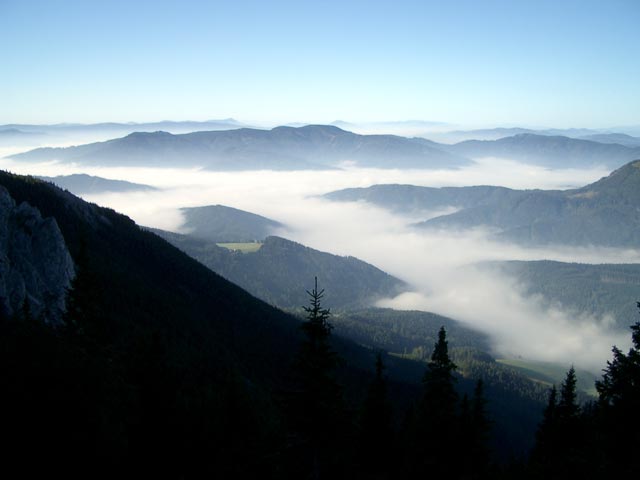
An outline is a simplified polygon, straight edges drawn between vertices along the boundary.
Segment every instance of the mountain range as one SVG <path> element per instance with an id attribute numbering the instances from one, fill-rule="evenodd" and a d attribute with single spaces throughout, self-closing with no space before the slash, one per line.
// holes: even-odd
<path id="1" fill-rule="evenodd" d="M 71 161 L 86 165 L 199 166 L 214 170 L 250 170 L 262 169 L 287 170 L 336 168 L 341 162 L 353 162 L 359 166 L 377 167 L 432 168 L 454 168 L 468 164 L 469 160 L 411 139 L 390 135 L 359 135 L 331 126 L 311 125 L 297 128 L 289 127 L 277 127 L 271 130 L 243 129 L 175 135 L 160 131 L 151 133 L 134 133 L 122 138 L 75 147 L 59 148 L 42 148 L 12 156 L 15 160 L 34 161 L 52 160 Z"/>
<path id="2" fill-rule="evenodd" d="M 603 129 L 571 128 L 564 129 L 558 128 L 541 128 L 503 127 L 468 130 L 457 130 L 445 132 L 437 132 L 436 137 L 441 138 L 449 143 L 455 143 L 470 140 L 496 140 L 520 134 L 531 134 L 543 136 L 563 136 L 565 137 L 599 141 L 603 143 L 618 143 L 629 146 L 638 146 L 636 142 L 640 133 L 640 128 L 636 126 L 634 127 L 623 127 Z"/>
<path id="3" fill-rule="evenodd" d="M 36 146 L 40 144 L 44 136 L 43 133 L 35 131 L 24 131 L 14 127 L 8 126 L 0 126 L 0 146 L 11 146 L 15 144 L 25 146 Z"/>
<path id="4" fill-rule="evenodd" d="M 513 160 L 524 163 L 543 166 L 549 168 L 582 168 L 592 166 L 604 166 L 608 168 L 616 168 L 627 162 L 640 158 L 640 147 L 630 147 L 611 142 L 603 143 L 595 141 L 558 136 L 541 135 L 526 133 L 519 134 L 495 140 L 469 140 L 445 147 L 447 151 L 470 158 L 495 157 Z"/>
<path id="5" fill-rule="evenodd" d="M 231 118 L 227 119 L 200 121 L 166 121 L 140 123 L 134 122 L 121 123 L 113 122 L 107 122 L 91 124 L 72 123 L 50 124 L 12 124 L 0 125 L 0 132 L 11 132 L 15 134 L 28 134 L 48 136 L 56 136 L 63 135 L 68 136 L 92 133 L 107 133 L 111 135 L 123 135 L 135 132 L 155 131 L 162 130 L 177 133 L 182 133 L 198 131 L 225 130 L 247 126 Z"/>
<path id="6" fill-rule="evenodd" d="M 366 188 L 336 191 L 325 195 L 328 199 L 338 201 L 367 201 L 379 206 L 397 211 L 424 211 L 453 207 L 457 210 L 453 213 L 436 217 L 415 226 L 427 229 L 466 229 L 484 227 L 492 229 L 496 238 L 526 244 L 544 244 L 625 246 L 636 247 L 640 241 L 640 160 L 625 165 L 599 181 L 581 188 L 563 191 L 555 190 L 515 190 L 502 187 L 487 186 L 434 188 L 403 185 L 378 185 Z"/>
<path id="7" fill-rule="evenodd" d="M 613 143 L 622 145 L 633 148 L 640 147 L 640 137 L 633 136 L 622 133 L 601 133 L 597 134 L 591 134 L 578 137 L 582 139 L 594 141 L 601 143 Z"/>
<path id="8" fill-rule="evenodd" d="M 132 133 L 122 138 L 70 147 L 45 147 L 10 156 L 17 161 L 51 161 L 74 162 L 82 165 L 203 167 L 212 170 L 295 170 L 340 168 L 343 164 L 380 168 L 450 169 L 472 164 L 474 158 L 497 157 L 552 168 L 571 168 L 601 166 L 616 168 L 629 161 L 640 157 L 640 147 L 634 143 L 634 137 L 628 137 L 624 145 L 616 143 L 608 136 L 604 142 L 558 136 L 521 133 L 496 140 L 470 140 L 451 145 L 442 144 L 422 138 L 409 138 L 392 135 L 361 135 L 346 131 L 334 126 L 308 125 L 300 127 L 277 127 L 271 130 L 262 130 L 246 128 L 217 131 L 204 131 L 175 135 L 164 131 Z"/>

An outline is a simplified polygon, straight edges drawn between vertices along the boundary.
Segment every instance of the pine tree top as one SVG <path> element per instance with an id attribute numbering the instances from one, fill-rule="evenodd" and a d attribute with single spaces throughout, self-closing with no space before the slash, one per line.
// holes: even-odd
<path id="1" fill-rule="evenodd" d="M 438 339 L 434 347 L 430 362 L 428 364 L 429 370 L 439 370 L 451 372 L 457 368 L 454 362 L 450 358 L 448 352 L 448 342 L 446 339 L 446 332 L 444 327 L 442 326 L 438 333 Z"/>

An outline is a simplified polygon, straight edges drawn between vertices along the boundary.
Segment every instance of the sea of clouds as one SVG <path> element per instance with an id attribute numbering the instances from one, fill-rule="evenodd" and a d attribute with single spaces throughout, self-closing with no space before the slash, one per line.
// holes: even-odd
<path id="1" fill-rule="evenodd" d="M 514 188 L 562 189 L 582 186 L 609 174 L 603 168 L 551 170 L 501 159 L 479 159 L 475 165 L 457 170 L 398 170 L 364 169 L 345 166 L 343 170 L 276 172 L 217 172 L 195 169 L 184 169 L 85 167 L 69 164 L 24 164 L 6 159 L 0 159 L 0 168 L 18 173 L 50 176 L 81 173 L 151 185 L 160 189 L 153 191 L 88 195 L 84 199 L 112 208 L 133 218 L 138 224 L 179 232 L 183 222 L 180 207 L 221 204 L 263 215 L 283 223 L 287 227 L 275 233 L 319 250 L 358 257 L 407 282 L 410 287 L 406 293 L 380 301 L 379 306 L 430 311 L 454 318 L 490 335 L 497 355 L 560 363 L 600 372 L 609 357 L 612 344 L 625 348 L 629 343 L 629 334 L 613 329 L 611 317 L 599 318 L 553 306 L 538 297 L 524 295 L 525 288 L 507 275 L 481 267 L 482 262 L 501 260 L 552 260 L 587 263 L 640 263 L 640 250 L 627 249 L 555 247 L 529 248 L 494 241 L 481 229 L 463 233 L 418 231 L 411 227 L 412 223 L 452 211 L 454 207 L 434 212 L 391 212 L 362 202 L 336 203 L 320 198 L 322 194 L 339 189 L 392 183 L 431 186 L 499 185 Z M 328 284 L 326 299 L 330 302 L 330 288 Z"/>

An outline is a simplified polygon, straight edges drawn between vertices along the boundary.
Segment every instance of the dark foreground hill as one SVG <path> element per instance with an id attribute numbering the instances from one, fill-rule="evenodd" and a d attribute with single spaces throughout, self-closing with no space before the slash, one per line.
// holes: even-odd
<path id="1" fill-rule="evenodd" d="M 133 133 L 125 137 L 102 142 L 64 148 L 42 148 L 12 156 L 18 161 L 42 161 L 55 160 L 78 163 L 83 165 L 158 166 L 198 166 L 213 170 L 297 170 L 333 168 L 342 162 L 352 162 L 359 166 L 387 168 L 455 168 L 472 163 L 466 158 L 447 152 L 419 140 L 390 135 L 358 135 L 333 126 L 312 125 L 297 128 L 289 127 L 278 127 L 271 130 L 243 129 L 203 132 L 175 135 L 161 131 L 150 133 Z"/>
<path id="2" fill-rule="evenodd" d="M 75 265 L 76 276 L 67 302 L 68 314 L 55 328 L 32 316 L 28 302 L 10 318 L 0 318 L 0 413 L 2 424 L 3 464 L 7 471 L 18 467 L 25 477 L 55 472 L 68 478 L 81 477 L 200 478 L 204 476 L 280 478 L 300 478 L 297 461 L 304 461 L 309 450 L 304 444 L 292 443 L 286 398 L 297 391 L 291 389 L 291 365 L 300 344 L 299 320 L 256 299 L 123 215 L 85 202 L 43 181 L 0 172 L 0 184 L 16 204 L 38 210 L 49 224 L 56 223 Z M 497 381 L 487 386 L 487 397 L 496 415 L 495 442 L 503 455 L 530 444 L 541 407 L 533 392 L 524 393 L 522 376 L 514 383 Z M 378 341 L 361 339 L 363 347 L 335 335 L 332 345 L 344 360 L 336 374 L 343 387 L 347 411 L 355 412 L 366 395 Z M 408 405 L 420 395 L 420 381 L 426 365 L 391 354 L 386 358 L 390 400 L 394 407 L 395 425 L 399 425 Z M 436 320 L 413 325 L 406 342 L 429 342 L 436 334 L 422 332 L 435 326 Z M 347 458 L 354 441 L 355 413 L 337 438 Z M 459 390 L 470 393 L 473 382 L 459 377 Z M 344 324 L 346 330 L 368 331 L 354 326 L 357 317 Z M 385 324 L 377 315 L 371 332 Z M 417 358 L 432 348 L 431 344 L 416 352 Z M 453 338 L 466 338 L 466 333 L 458 329 Z M 342 457 L 343 464 L 356 469 L 356 464 Z M 28 232 L 27 223 L 19 232 Z"/>
<path id="3" fill-rule="evenodd" d="M 454 207 L 458 210 L 451 214 L 439 216 L 418 224 L 422 228 L 435 230 L 442 229 L 462 230 L 480 227 L 489 227 L 494 231 L 497 238 L 524 244 L 534 244 L 595 245 L 617 247 L 636 247 L 640 242 L 640 161 L 633 161 L 616 170 L 606 177 L 594 183 L 578 189 L 560 191 L 544 190 L 516 190 L 492 186 L 434 188 L 399 185 L 379 185 L 363 189 L 349 189 L 330 193 L 325 196 L 331 200 L 344 201 L 364 200 L 395 211 L 408 211 L 432 210 L 448 206 Z"/>
<path id="4" fill-rule="evenodd" d="M 281 384 L 298 342 L 298 321 L 249 295 L 151 233 L 142 230 L 125 216 L 87 203 L 47 183 L 0 172 L 0 183 L 18 204 L 25 202 L 41 211 L 43 217 L 55 219 L 78 269 L 76 292 L 83 317 L 91 319 L 79 327 L 83 334 L 70 338 L 28 322 L 2 325 L 3 433 L 15 448 L 13 453 L 32 452 L 53 471 L 65 471 L 75 465 L 99 476 L 127 469 L 142 475 L 149 473 L 170 477 L 190 469 L 204 473 L 228 454 L 230 426 L 225 427 L 231 385 L 238 381 L 246 401 L 257 402 L 261 411 L 246 410 L 255 435 L 265 434 L 263 419 L 270 419 L 269 392 Z"/>

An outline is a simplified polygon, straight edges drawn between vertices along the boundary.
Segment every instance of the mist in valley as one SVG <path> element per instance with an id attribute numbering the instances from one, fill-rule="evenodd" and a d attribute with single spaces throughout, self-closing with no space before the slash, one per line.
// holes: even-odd
<path id="1" fill-rule="evenodd" d="M 462 233 L 420 231 L 411 227 L 413 223 L 455 211 L 454 206 L 434 211 L 392 213 L 364 202 L 334 203 L 319 196 L 338 189 L 393 183 L 436 187 L 445 186 L 497 185 L 520 189 L 564 189 L 582 186 L 609 174 L 605 168 L 551 170 L 504 159 L 484 158 L 470 166 L 455 170 L 400 170 L 355 168 L 344 164 L 341 170 L 303 171 L 212 172 L 195 169 L 161 168 L 89 167 L 63 163 L 27 164 L 5 159 L 1 161 L 0 168 L 23 174 L 54 176 L 81 173 L 151 185 L 160 189 L 155 191 L 85 195 L 85 199 L 128 215 L 141 225 L 183 233 L 181 208 L 220 204 L 259 214 L 282 223 L 287 227 L 273 233 L 322 251 L 357 257 L 407 282 L 409 289 L 396 297 L 380 300 L 378 306 L 429 311 L 453 318 L 489 335 L 497 356 L 556 362 L 568 367 L 572 364 L 597 373 L 604 367 L 613 344 L 625 349 L 629 342 L 627 333 L 614 328 L 615 322 L 610 316 L 598 317 L 545 302 L 542 297 L 525 295 L 525 287 L 508 276 L 482 266 L 483 262 L 510 260 L 551 260 L 586 263 L 640 263 L 640 250 L 565 246 L 530 248 L 491 240 L 487 231 L 479 229 Z M 327 306 L 331 306 L 331 285 L 325 285 Z"/>

